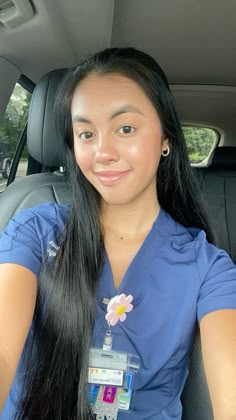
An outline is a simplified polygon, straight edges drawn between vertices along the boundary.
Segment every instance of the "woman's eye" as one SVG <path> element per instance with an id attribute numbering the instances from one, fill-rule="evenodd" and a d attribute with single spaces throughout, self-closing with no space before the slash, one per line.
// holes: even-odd
<path id="1" fill-rule="evenodd" d="M 128 125 L 124 125 L 126 126 L 122 126 L 119 130 L 118 129 L 119 133 L 124 134 L 130 134 L 134 132 L 135 130 L 135 128 Z"/>
<path id="2" fill-rule="evenodd" d="M 91 132 L 83 132 L 79 134 L 79 138 L 83 140 L 87 140 L 93 137 L 93 133 Z"/>

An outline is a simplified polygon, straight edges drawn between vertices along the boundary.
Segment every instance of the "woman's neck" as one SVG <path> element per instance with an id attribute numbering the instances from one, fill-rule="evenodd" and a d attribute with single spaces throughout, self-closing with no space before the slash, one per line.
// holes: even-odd
<path id="1" fill-rule="evenodd" d="M 101 213 L 101 223 L 105 234 L 112 232 L 113 234 L 121 239 L 124 238 L 134 238 L 147 233 L 151 229 L 154 222 L 159 212 L 160 208 L 158 201 L 154 200 L 151 204 L 149 203 L 142 203 L 142 205 L 138 206 L 137 203 L 133 204 L 129 203 L 124 205 L 112 205 L 102 202 Z"/>

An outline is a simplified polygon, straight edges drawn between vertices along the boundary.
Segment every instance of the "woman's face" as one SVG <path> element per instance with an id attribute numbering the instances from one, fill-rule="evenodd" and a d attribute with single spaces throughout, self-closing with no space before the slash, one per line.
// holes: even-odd
<path id="1" fill-rule="evenodd" d="M 127 204 L 138 198 L 156 196 L 156 174 L 162 151 L 166 149 L 168 139 L 162 141 L 162 130 L 160 120 L 154 107 L 142 89 L 134 81 L 119 74 L 99 75 L 93 73 L 83 80 L 76 89 L 73 97 L 71 109 L 72 115 L 74 139 L 74 152 L 77 163 L 85 176 L 97 190 L 107 204 Z"/>

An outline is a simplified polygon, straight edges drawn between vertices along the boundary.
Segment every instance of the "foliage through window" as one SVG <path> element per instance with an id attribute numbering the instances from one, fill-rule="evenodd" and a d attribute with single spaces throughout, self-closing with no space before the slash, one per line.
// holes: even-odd
<path id="1" fill-rule="evenodd" d="M 6 180 L 8 177 L 12 161 L 14 155 L 23 130 L 27 121 L 29 107 L 32 94 L 21 86 L 18 82 L 16 84 L 8 104 L 4 115 L 0 123 L 0 192 L 4 190 L 6 186 Z M 17 177 L 21 176 L 25 176 L 26 172 L 27 162 L 28 157 L 27 148 L 25 147 L 18 166 Z"/>
<path id="2" fill-rule="evenodd" d="M 209 128 L 201 127 L 196 127 L 184 126 L 183 129 L 185 139 L 191 163 L 197 163 L 201 162 L 205 159 L 208 158 L 212 150 L 215 146 L 217 141 L 218 136 L 215 130 Z"/>
<path id="3" fill-rule="evenodd" d="M 7 144 L 10 151 L 11 157 L 13 157 L 15 151 L 22 132 L 27 121 L 27 117 L 31 98 L 31 93 L 26 90 L 17 82 L 9 102 L 4 116 L 0 123 L 0 136 L 1 142 Z"/>

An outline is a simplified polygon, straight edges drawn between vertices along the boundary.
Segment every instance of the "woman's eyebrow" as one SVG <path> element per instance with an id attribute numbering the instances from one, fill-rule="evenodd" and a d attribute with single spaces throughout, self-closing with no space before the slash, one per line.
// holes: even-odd
<path id="1" fill-rule="evenodd" d="M 129 113 L 129 112 L 133 113 L 137 113 L 141 115 L 144 115 L 138 108 L 133 105 L 129 104 L 128 104 L 119 108 L 111 114 L 111 115 L 109 119 L 112 119 L 121 114 L 125 113 Z"/>
<path id="2" fill-rule="evenodd" d="M 78 115 L 74 115 L 72 118 L 72 122 L 73 124 L 77 122 L 88 123 L 88 124 L 92 124 L 92 122 L 88 119 L 82 116 L 77 114 Z"/>
<path id="3" fill-rule="evenodd" d="M 110 120 L 122 114 L 131 112 L 132 113 L 137 113 L 141 115 L 144 115 L 138 108 L 133 105 L 129 104 L 122 106 L 113 112 L 109 118 Z M 78 114 L 72 117 L 72 123 L 80 122 L 85 123 L 92 124 L 92 121 Z"/>

